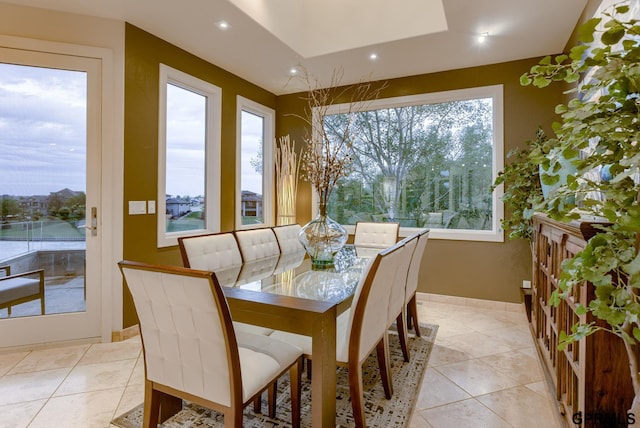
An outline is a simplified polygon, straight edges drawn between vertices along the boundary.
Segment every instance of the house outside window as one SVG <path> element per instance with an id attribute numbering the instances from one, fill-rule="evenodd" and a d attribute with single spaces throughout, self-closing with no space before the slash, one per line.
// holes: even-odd
<path id="1" fill-rule="evenodd" d="M 236 229 L 243 229 L 273 225 L 273 185 L 274 167 L 273 162 L 275 115 L 272 109 L 238 95 L 237 100 L 237 133 L 236 196 Z"/>
<path id="2" fill-rule="evenodd" d="M 157 210 L 158 220 L 158 247 L 177 245 L 177 237 L 220 231 L 219 201 L 220 189 L 220 136 L 221 88 L 174 69 L 161 63 L 160 77 L 158 196 Z"/>

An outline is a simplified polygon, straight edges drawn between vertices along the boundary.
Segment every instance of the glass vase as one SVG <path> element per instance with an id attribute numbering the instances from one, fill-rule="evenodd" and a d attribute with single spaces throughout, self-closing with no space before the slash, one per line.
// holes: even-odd
<path id="1" fill-rule="evenodd" d="M 334 259 L 337 252 L 345 245 L 348 235 L 347 231 L 337 222 L 326 215 L 326 206 L 321 205 L 317 216 L 307 224 L 303 226 L 299 233 L 299 239 L 312 260 L 312 268 L 318 270 L 332 268 L 334 265 Z"/>

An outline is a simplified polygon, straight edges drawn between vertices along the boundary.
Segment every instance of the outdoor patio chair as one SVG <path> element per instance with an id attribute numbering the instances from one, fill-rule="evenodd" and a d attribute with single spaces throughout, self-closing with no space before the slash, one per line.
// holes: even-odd
<path id="1" fill-rule="evenodd" d="M 4 276 L 0 276 L 0 309 L 7 308 L 9 318 L 12 313 L 12 307 L 19 304 L 28 302 L 33 300 L 40 299 L 41 307 L 41 314 L 45 315 L 44 269 L 40 269 L 11 275 L 11 266 L 0 266 L 0 270 L 5 272 Z"/>

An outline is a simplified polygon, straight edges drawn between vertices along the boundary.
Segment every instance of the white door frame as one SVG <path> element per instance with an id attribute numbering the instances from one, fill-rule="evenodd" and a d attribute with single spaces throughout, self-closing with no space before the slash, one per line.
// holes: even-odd
<path id="1" fill-rule="evenodd" d="M 99 256 L 95 270 L 98 274 L 99 288 L 99 307 L 93 309 L 99 312 L 97 329 L 89 333 L 70 338 L 64 331 L 59 334 L 33 335 L 37 342 L 22 343 L 16 342 L 13 346 L 22 346 L 72 340 L 98 340 L 104 342 L 111 341 L 112 331 L 120 329 L 122 325 L 122 290 L 117 285 L 122 284 L 116 264 L 122 257 L 122 180 L 123 150 L 122 140 L 114 131 L 118 129 L 115 111 L 123 111 L 115 106 L 115 84 L 113 51 L 109 49 L 0 35 L 0 47 L 17 50 L 67 55 L 96 59 L 100 79 L 96 90 L 100 99 L 98 118 L 99 125 L 93 129 L 94 135 L 99 141 L 94 167 L 100 168 L 100 175 L 96 178 L 99 191 L 99 200 L 93 202 L 98 206 L 98 238 L 93 249 Z M 16 323 L 22 323 L 20 328 L 38 329 L 37 317 L 2 320 L 7 329 L 0 328 L 0 336 L 4 336 L 5 332 L 10 332 Z M 90 138 L 91 126 L 87 123 L 87 138 Z M 87 212 L 90 212 L 91 203 L 87 199 Z M 87 238 L 87 248 L 91 244 Z M 69 314 L 72 320 L 74 314 Z"/>

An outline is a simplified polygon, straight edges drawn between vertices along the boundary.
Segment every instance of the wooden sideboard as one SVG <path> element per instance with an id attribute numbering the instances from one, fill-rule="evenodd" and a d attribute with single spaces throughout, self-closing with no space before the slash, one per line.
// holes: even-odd
<path id="1" fill-rule="evenodd" d="M 602 321 L 594 319 L 591 314 L 581 315 L 576 314 L 576 303 L 586 304 L 593 297 L 594 287 L 587 283 L 573 289 L 570 297 L 564 300 L 556 307 L 549 304 L 549 296 L 557 288 L 563 260 L 572 257 L 583 249 L 588 239 L 597 232 L 593 226 L 598 223 L 590 221 L 577 221 L 566 224 L 554 221 L 542 214 L 535 214 L 534 219 L 534 252 L 533 257 L 531 326 L 535 341 L 549 376 L 552 380 L 561 413 L 570 427 L 627 427 L 627 413 L 634 397 L 627 356 L 622 339 L 610 333 L 601 331 L 570 345 L 563 352 L 557 349 L 560 330 L 570 333 L 572 325 L 579 321 L 585 323 L 594 322 L 604 325 Z M 635 418 L 640 421 L 640 414 Z"/>

